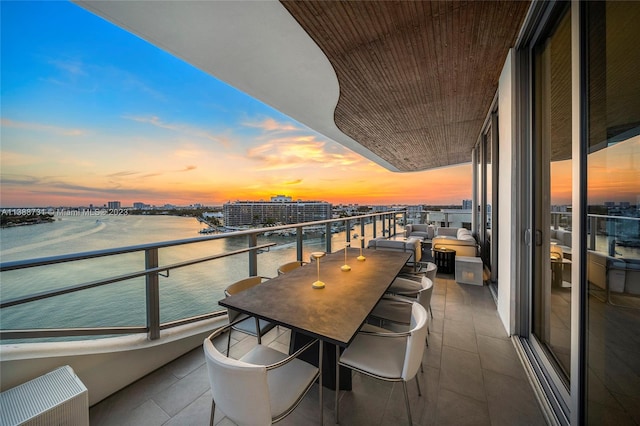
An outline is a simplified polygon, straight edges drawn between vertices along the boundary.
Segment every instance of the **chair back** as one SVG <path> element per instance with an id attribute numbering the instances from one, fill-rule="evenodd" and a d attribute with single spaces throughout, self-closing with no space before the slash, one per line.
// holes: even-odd
<path id="1" fill-rule="evenodd" d="M 230 296 L 241 292 L 245 290 L 261 283 L 263 278 L 259 276 L 253 276 L 238 281 L 228 286 L 225 290 L 225 295 Z M 239 312 L 232 309 L 227 309 L 230 323 L 234 322 L 241 314 Z"/>
<path id="2" fill-rule="evenodd" d="M 292 261 L 294 262 L 289 262 L 279 266 L 278 270 L 277 271 L 278 275 L 280 275 L 291 271 L 303 265 L 301 261 Z"/>
<path id="3" fill-rule="evenodd" d="M 413 302 L 412 306 L 410 335 L 407 339 L 406 349 L 402 377 L 406 382 L 414 377 L 420 367 L 424 351 L 427 332 L 427 311 L 419 302 Z"/>
<path id="4" fill-rule="evenodd" d="M 251 364 L 227 357 L 218 351 L 208 337 L 203 344 L 212 396 L 216 405 L 231 420 L 237 424 L 256 425 L 271 425 L 272 419 L 269 389 L 267 379 L 267 371 L 265 366 Z"/>
<path id="5" fill-rule="evenodd" d="M 437 270 L 438 269 L 436 264 L 428 261 L 425 274 L 426 276 L 427 277 L 433 281 L 435 281 Z"/>
<path id="6" fill-rule="evenodd" d="M 430 302 L 433 291 L 433 281 L 425 276 L 421 278 L 421 282 L 422 288 L 418 293 L 417 300 L 426 310 L 430 309 Z"/>

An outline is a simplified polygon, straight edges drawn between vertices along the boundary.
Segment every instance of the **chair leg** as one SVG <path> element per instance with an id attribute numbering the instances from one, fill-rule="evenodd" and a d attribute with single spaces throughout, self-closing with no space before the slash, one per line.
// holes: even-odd
<path id="1" fill-rule="evenodd" d="M 418 394 L 419 396 L 423 396 L 421 394 L 421 390 L 417 374 L 415 377 L 416 384 L 417 386 Z"/>
<path id="2" fill-rule="evenodd" d="M 408 421 L 409 425 L 411 426 L 413 425 L 410 408 L 407 386 L 406 381 L 403 381 L 403 386 L 405 398 L 406 408 L 407 409 Z"/>
<path id="3" fill-rule="evenodd" d="M 210 415 L 210 426 L 214 426 L 215 407 L 215 402 L 212 398 L 211 414 Z"/>
<path id="4" fill-rule="evenodd" d="M 230 345 L 231 338 L 232 328 L 229 328 L 228 332 L 228 336 L 227 353 L 227 357 L 229 357 Z"/>
<path id="5" fill-rule="evenodd" d="M 340 350 L 338 345 L 336 345 L 336 369 L 335 392 L 335 423 L 338 424 L 339 422 L 339 382 L 340 374 L 339 370 L 340 370 L 339 360 L 340 354 Z"/>

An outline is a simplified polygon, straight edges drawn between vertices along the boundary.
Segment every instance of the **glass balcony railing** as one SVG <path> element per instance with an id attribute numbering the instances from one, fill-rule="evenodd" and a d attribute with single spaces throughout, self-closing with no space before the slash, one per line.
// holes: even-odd
<path id="1" fill-rule="evenodd" d="M 0 263 L 0 280 L 2 287 L 0 306 L 0 340 L 6 341 L 77 340 L 123 334 L 146 333 L 151 340 L 159 339 L 160 331 L 226 314 L 217 302 L 224 297 L 224 288 L 242 278 L 254 275 L 274 277 L 279 265 L 294 260 L 308 260 L 311 252 L 321 250 L 328 252 L 339 250 L 347 245 L 366 247 L 368 240 L 381 236 L 391 236 L 403 231 L 406 220 L 406 211 L 391 211 L 358 216 L 209 235 L 200 237 Z"/>

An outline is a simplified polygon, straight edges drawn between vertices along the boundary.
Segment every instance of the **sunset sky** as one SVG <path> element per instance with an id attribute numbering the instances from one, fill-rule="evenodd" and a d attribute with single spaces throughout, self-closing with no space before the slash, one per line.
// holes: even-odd
<path id="1" fill-rule="evenodd" d="M 420 173 L 392 173 L 274 110 L 75 5 L 65 2 L 1 2 L 2 26 L 1 207 L 104 204 L 115 199 L 127 206 L 134 202 L 186 205 L 194 203 L 213 205 L 240 199 L 267 199 L 280 193 L 297 199 L 312 199 L 338 203 L 382 204 L 395 203 L 458 204 L 471 197 L 471 169 L 470 164 Z"/>
<path id="2" fill-rule="evenodd" d="M 267 200 L 278 193 L 297 199 L 327 201 L 332 203 L 461 205 L 462 200 L 471 198 L 471 164 L 417 173 L 393 173 L 121 29 L 71 3 L 59 1 L 1 1 L 1 28 L 0 207 L 103 205 L 117 199 L 126 207 L 138 202 L 156 205 L 220 204 L 237 200 Z M 637 202 L 640 177 L 640 137 L 635 137 L 589 156 L 589 202 L 622 201 Z M 553 165 L 552 204 L 571 203 L 571 161 L 563 161 Z"/>

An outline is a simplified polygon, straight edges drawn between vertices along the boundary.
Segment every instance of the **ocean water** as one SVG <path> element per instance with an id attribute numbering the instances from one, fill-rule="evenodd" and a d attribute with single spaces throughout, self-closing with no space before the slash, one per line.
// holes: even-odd
<path id="1" fill-rule="evenodd" d="M 202 226 L 195 218 L 168 216 L 147 216 L 132 215 L 103 217 L 79 216 L 56 216 L 56 221 L 51 223 L 0 229 L 0 258 L 2 262 L 36 258 L 157 242 L 199 237 Z M 143 277 L 0 310 L 0 326 L 5 329 L 118 326 L 140 326 L 146 324 L 145 279 Z M 230 284 L 249 275 L 248 254 L 241 254 L 170 271 L 169 277 L 160 276 L 160 309 L 161 323 L 222 309 L 217 302 L 224 297 L 223 290 Z M 132 272 L 144 270 L 144 252 L 135 253 L 0 273 L 0 299 L 4 300 L 52 289 L 57 289 Z M 247 237 L 235 237 L 159 250 L 160 265 L 165 265 L 248 247 Z M 273 242 L 278 245 L 258 255 L 258 275 L 274 277 L 278 266 L 296 258 L 295 237 L 260 237 L 257 244 Z M 325 244 L 324 236 L 304 240 L 304 260 L 313 251 L 324 250 Z M 333 251 L 344 247 L 346 238 L 345 232 L 331 234 Z M 371 225 L 366 225 L 368 238 L 372 237 Z"/>

